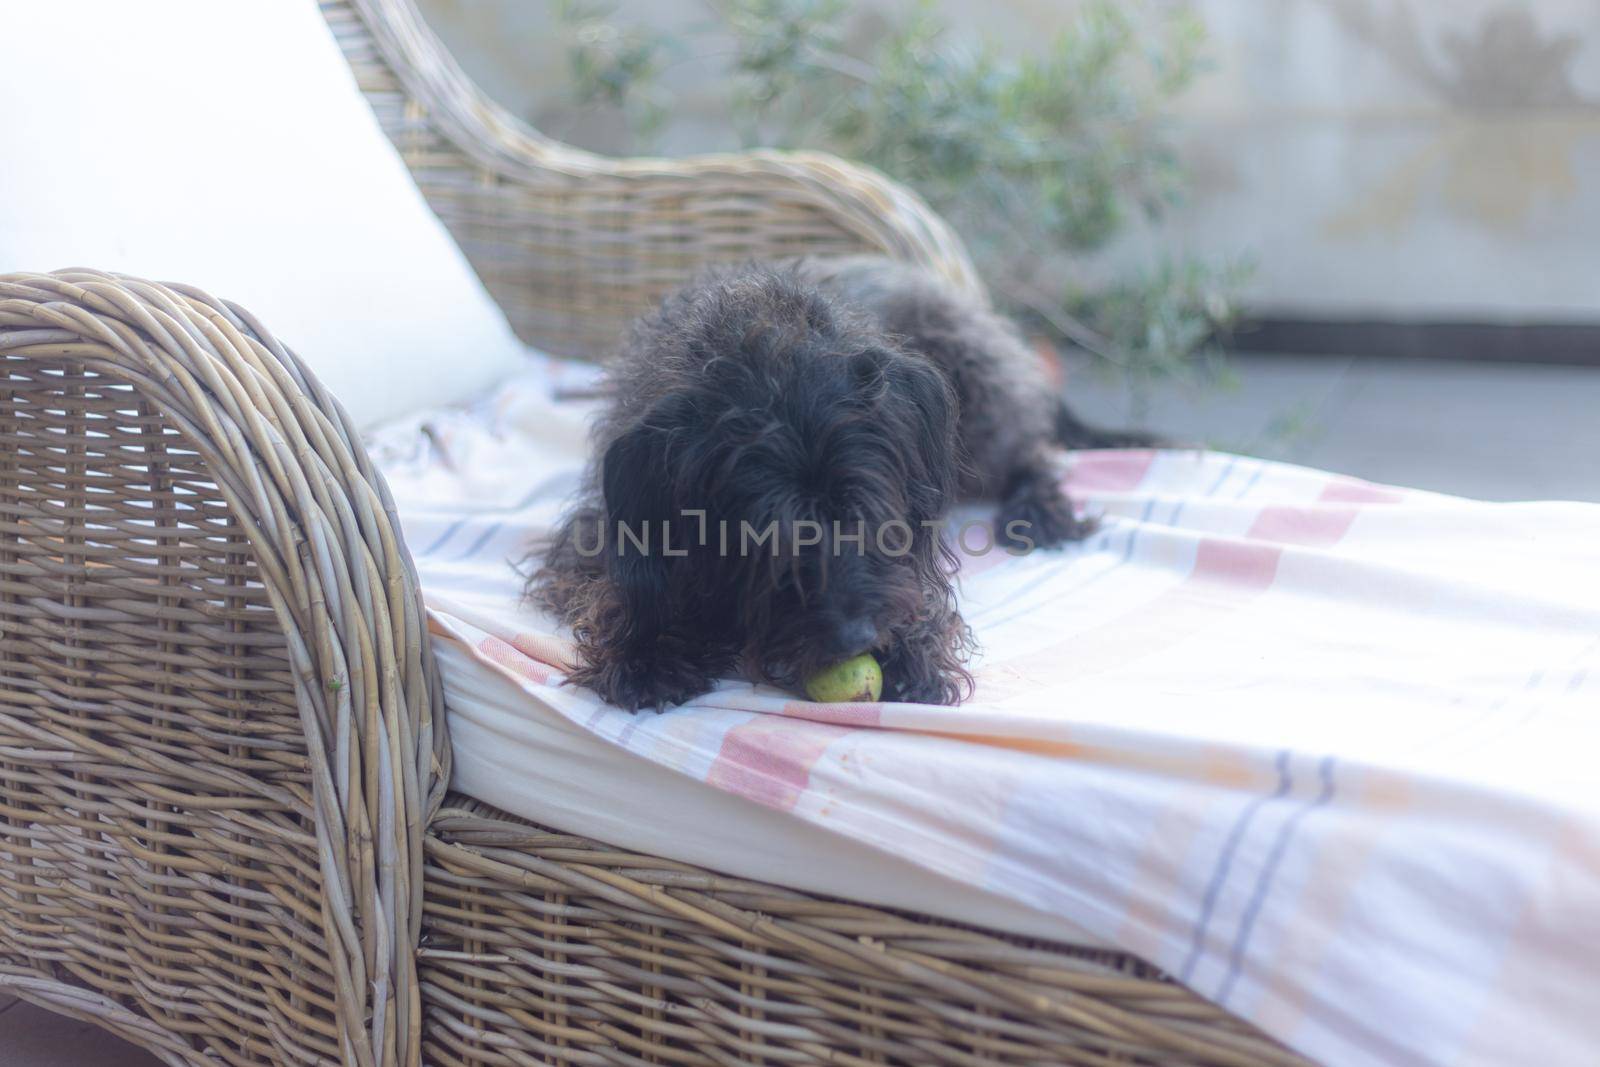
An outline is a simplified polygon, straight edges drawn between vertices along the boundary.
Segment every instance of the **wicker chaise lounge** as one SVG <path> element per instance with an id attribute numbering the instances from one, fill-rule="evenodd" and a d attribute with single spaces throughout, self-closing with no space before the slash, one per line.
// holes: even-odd
<path id="1" fill-rule="evenodd" d="M 442 694 L 414 573 L 384 486 L 338 403 L 249 312 L 192 289 L 77 270 L 0 278 L 0 910 L 0 991 L 100 1024 L 177 1064 L 954 1064 L 1005 1063 L 1283 1065 L 1305 1062 L 1132 958 L 997 935 L 727 877 L 527 824 L 448 790 L 451 761 Z M 425 192 L 525 341 L 560 354 L 594 354 L 640 309 L 707 260 L 880 250 L 978 285 L 958 239 L 912 195 L 879 176 L 826 157 L 757 153 L 680 161 L 604 159 L 545 140 L 481 97 L 405 0 L 322 4 L 367 96 Z"/>

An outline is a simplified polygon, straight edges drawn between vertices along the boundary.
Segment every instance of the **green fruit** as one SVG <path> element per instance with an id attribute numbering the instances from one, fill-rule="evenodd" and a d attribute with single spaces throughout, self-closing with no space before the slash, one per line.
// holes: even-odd
<path id="1" fill-rule="evenodd" d="M 882 690 L 882 673 L 879 665 L 871 654 L 863 654 L 837 664 L 814 675 L 805 681 L 805 692 L 810 699 L 820 702 L 871 702 L 879 700 Z"/>

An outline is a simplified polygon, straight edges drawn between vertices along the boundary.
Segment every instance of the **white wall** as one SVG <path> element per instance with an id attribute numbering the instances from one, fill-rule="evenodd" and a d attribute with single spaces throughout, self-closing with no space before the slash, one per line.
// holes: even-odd
<path id="1" fill-rule="evenodd" d="M 1211 32 L 1214 67 L 1176 108 L 1174 129 L 1195 179 L 1191 199 L 1158 231 L 1136 236 L 1112 253 L 1113 258 L 1139 258 L 1153 240 L 1203 254 L 1252 253 L 1258 266 L 1248 296 L 1255 313 L 1331 317 L 1600 322 L 1600 1 L 1568 0 L 1193 0 Z M 580 128 L 558 102 L 566 62 L 549 26 L 546 0 L 421 0 L 425 12 L 470 71 L 498 98 L 551 133 L 601 148 L 622 144 L 618 129 Z M 1072 16 L 1065 0 L 944 0 L 939 6 L 954 25 L 1014 48 L 1032 47 Z M 670 150 L 728 146 L 732 140 L 705 64 L 685 63 L 671 74 L 682 107 L 665 142 Z M 668 26 L 706 18 L 701 0 L 623 0 L 622 15 Z M 859 7 L 870 12 L 904 7 L 898 0 L 874 0 Z"/>
<path id="2" fill-rule="evenodd" d="M 1212 33 L 1219 66 L 1181 105 L 1183 144 L 1198 181 L 1197 196 L 1176 227 L 1183 240 L 1203 250 L 1241 239 L 1261 255 L 1253 294 L 1261 307 L 1306 313 L 1600 321 L 1600 5 L 1588 0 L 1402 2 L 1357 0 L 1203 1 L 1200 5 Z"/>

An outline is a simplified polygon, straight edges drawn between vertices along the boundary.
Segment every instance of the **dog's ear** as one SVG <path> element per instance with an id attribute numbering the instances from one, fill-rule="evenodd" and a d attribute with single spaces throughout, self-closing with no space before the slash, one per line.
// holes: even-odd
<path id="1" fill-rule="evenodd" d="M 854 357 L 852 368 L 860 392 L 874 408 L 873 417 L 883 423 L 898 444 L 898 454 L 905 476 L 904 519 L 915 527 L 911 558 L 931 604 L 954 604 L 950 577 L 957 561 L 948 542 L 924 528 L 923 523 L 944 518 L 955 501 L 965 461 L 958 431 L 959 400 L 944 371 L 925 358 L 890 349 L 871 349 Z"/>
<path id="2" fill-rule="evenodd" d="M 605 529 L 600 541 L 605 552 L 601 577 L 589 587 L 589 601 L 582 622 L 573 624 L 581 660 L 568 679 L 594 689 L 606 699 L 627 710 L 680 703 L 709 689 L 721 664 L 685 655 L 696 645 L 680 631 L 696 621 L 673 615 L 672 561 L 681 558 L 686 531 L 677 523 L 672 534 L 673 555 L 667 555 L 666 531 L 686 502 L 678 498 L 673 470 L 674 423 L 663 408 L 615 437 L 603 451 L 599 473 Z M 678 412 L 692 418 L 692 409 Z"/>
<path id="3" fill-rule="evenodd" d="M 916 356 L 900 355 L 885 362 L 884 373 L 893 408 L 906 422 L 902 439 L 906 444 L 908 458 L 915 458 L 916 469 L 912 471 L 913 509 L 918 512 L 917 519 L 941 517 L 952 504 L 958 488 L 962 459 L 957 428 L 959 409 L 956 394 L 942 371 L 926 360 Z"/>
<path id="4" fill-rule="evenodd" d="M 619 632 L 611 636 L 621 646 L 653 642 L 667 624 L 663 609 L 668 602 L 668 568 L 662 539 L 673 514 L 673 485 L 667 468 L 671 431 L 661 420 L 648 417 L 615 438 L 605 450 L 600 468 L 606 525 L 606 569 L 621 611 Z"/>
<path id="5" fill-rule="evenodd" d="M 601 487 L 607 516 L 612 520 L 640 522 L 648 520 L 658 521 L 670 505 L 671 488 L 666 477 L 666 450 L 669 444 L 670 431 L 648 421 L 641 421 L 638 425 L 620 434 L 607 446 L 601 461 Z"/>

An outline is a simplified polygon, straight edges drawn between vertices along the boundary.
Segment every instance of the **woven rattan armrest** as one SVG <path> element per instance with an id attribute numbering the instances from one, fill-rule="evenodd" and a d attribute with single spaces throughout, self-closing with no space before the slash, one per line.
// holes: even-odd
<path id="1" fill-rule="evenodd" d="M 413 572 L 387 492 L 344 412 L 288 350 L 245 311 L 194 289 L 81 270 L 0 276 L 0 840 L 0 989 L 116 1028 L 181 1063 L 202 1062 L 195 1041 L 247 1062 L 417 1063 L 420 1020 L 414 957 L 421 911 L 422 834 L 449 778 L 440 689 Z"/>
<path id="2" fill-rule="evenodd" d="M 976 292 L 982 288 L 961 240 L 915 193 L 869 168 L 820 153 L 757 151 L 680 158 L 611 158 L 574 148 L 538 132 L 481 93 L 421 18 L 412 0 L 326 0 L 321 6 L 368 100 L 423 191 L 524 341 L 552 352 L 591 359 L 615 344 L 629 320 L 710 262 L 875 252 L 927 267 Z"/>

